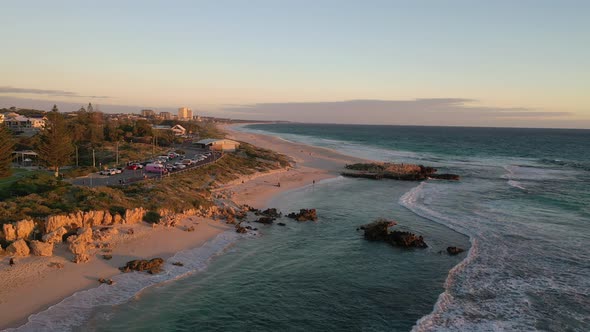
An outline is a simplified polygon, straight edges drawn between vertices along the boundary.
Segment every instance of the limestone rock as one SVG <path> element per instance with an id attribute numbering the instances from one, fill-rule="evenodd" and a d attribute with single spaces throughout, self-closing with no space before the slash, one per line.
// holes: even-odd
<path id="1" fill-rule="evenodd" d="M 409 232 L 403 231 L 389 231 L 389 227 L 397 224 L 393 221 L 389 221 L 384 219 L 378 219 L 378 221 L 359 227 L 364 230 L 364 238 L 370 241 L 383 241 L 395 246 L 407 248 L 415 247 L 418 248 L 424 248 L 428 247 L 424 241 L 422 236 L 419 236 Z"/>
<path id="2" fill-rule="evenodd" d="M 298 221 L 307 221 L 312 220 L 310 221 L 315 221 L 317 220 L 317 216 L 316 209 L 300 209 L 300 213 L 290 213 L 287 217 L 294 219 Z"/>
<path id="3" fill-rule="evenodd" d="M 3 227 L 4 239 L 5 237 L 6 241 L 14 241 L 17 239 L 16 230 L 12 224 L 4 224 Z"/>
<path id="4" fill-rule="evenodd" d="M 122 272 L 141 271 L 146 271 L 151 274 L 155 274 L 161 272 L 164 261 L 162 258 L 155 258 L 150 260 L 134 260 L 130 261 L 123 267 L 119 268 Z"/>
<path id="5" fill-rule="evenodd" d="M 448 246 L 446 250 L 449 255 L 457 255 L 463 252 L 464 250 L 463 248 L 451 246 L 449 248 Z"/>
<path id="6" fill-rule="evenodd" d="M 28 239 L 33 232 L 34 230 L 35 225 L 33 221 L 31 220 L 21 220 L 16 223 L 15 227 L 17 239 Z"/>
<path id="7" fill-rule="evenodd" d="M 57 243 L 61 243 L 64 235 L 68 233 L 67 229 L 63 226 L 50 233 L 43 235 L 42 240 L 47 243 L 53 244 Z"/>
<path id="8" fill-rule="evenodd" d="M 9 245 L 6 250 L 9 254 L 11 254 L 15 256 L 26 256 L 30 254 L 30 250 L 27 244 L 23 239 L 19 239 Z"/>
<path id="9" fill-rule="evenodd" d="M 126 210 L 124 219 L 126 224 L 134 224 L 142 222 L 144 216 L 146 212 L 145 209 L 141 208 L 130 209 Z"/>
<path id="10" fill-rule="evenodd" d="M 36 256 L 52 256 L 53 252 L 53 244 L 38 241 L 34 240 L 29 243 L 30 249 L 31 249 L 31 253 Z"/>
<path id="11" fill-rule="evenodd" d="M 78 241 L 91 242 L 92 240 L 92 236 L 93 232 L 91 228 L 87 228 L 86 227 L 78 229 L 77 234 L 78 235 L 77 238 Z"/>

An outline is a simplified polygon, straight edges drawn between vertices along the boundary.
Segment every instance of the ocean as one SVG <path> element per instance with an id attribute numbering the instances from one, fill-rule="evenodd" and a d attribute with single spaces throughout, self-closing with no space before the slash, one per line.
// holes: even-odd
<path id="1" fill-rule="evenodd" d="M 282 194 L 270 203 L 285 213 L 305 208 L 317 208 L 319 217 L 317 222 L 299 223 L 285 220 L 286 226 L 260 226 L 259 235 L 240 235 L 230 232 L 224 233 L 203 247 L 179 253 L 175 259 L 185 262 L 185 267 L 167 266 L 165 274 L 155 276 L 121 275 L 114 286 L 105 286 L 78 293 L 46 311 L 33 316 L 20 330 L 52 329 L 83 331 L 135 330 L 140 331 L 561 331 L 590 331 L 590 130 L 431 127 L 292 124 L 247 125 L 240 130 L 274 135 L 287 140 L 333 149 L 345 154 L 374 160 L 419 163 L 462 176 L 459 182 L 431 180 L 422 182 L 380 181 L 337 177 Z M 357 227 L 380 217 L 397 220 L 397 227 L 423 235 L 429 248 L 408 250 L 365 241 Z M 458 246 L 469 250 L 457 256 L 439 253 L 448 246 Z"/>

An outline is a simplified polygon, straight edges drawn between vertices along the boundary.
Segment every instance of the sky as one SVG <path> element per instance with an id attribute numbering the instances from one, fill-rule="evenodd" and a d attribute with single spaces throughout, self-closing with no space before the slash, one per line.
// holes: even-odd
<path id="1" fill-rule="evenodd" d="M 308 0 L 242 1 L 34 1 L 0 1 L 0 107 L 50 107 L 54 102 L 63 110 L 69 111 L 91 102 L 107 112 L 137 112 L 143 107 L 167 112 L 186 105 L 201 114 L 237 118 L 342 123 L 590 128 L 590 1 L 448 1 Z"/>

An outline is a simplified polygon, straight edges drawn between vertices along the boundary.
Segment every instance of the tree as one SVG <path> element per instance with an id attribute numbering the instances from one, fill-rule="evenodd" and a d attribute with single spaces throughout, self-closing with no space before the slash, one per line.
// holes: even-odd
<path id="1" fill-rule="evenodd" d="M 10 176 L 11 174 L 12 152 L 13 154 L 14 143 L 11 132 L 2 124 L 0 122 L 0 178 Z"/>
<path id="2" fill-rule="evenodd" d="M 41 134 L 38 149 L 39 158 L 49 167 L 53 168 L 55 171 L 55 176 L 59 177 L 59 167 L 63 166 L 70 162 L 74 149 L 71 138 L 67 129 L 64 117 L 58 111 L 57 107 L 54 105 L 53 110 L 47 114 L 47 120 L 46 125 Z"/>

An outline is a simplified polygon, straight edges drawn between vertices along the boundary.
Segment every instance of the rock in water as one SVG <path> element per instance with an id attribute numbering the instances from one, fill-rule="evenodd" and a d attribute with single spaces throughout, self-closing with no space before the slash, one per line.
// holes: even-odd
<path id="1" fill-rule="evenodd" d="M 141 271 L 146 271 L 151 274 L 155 274 L 161 272 L 164 261 L 162 258 L 155 258 L 150 260 L 134 260 L 130 261 L 123 267 L 119 268 L 122 272 Z"/>
<path id="2" fill-rule="evenodd" d="M 457 255 L 463 252 L 464 250 L 464 249 L 457 247 L 451 246 L 446 248 L 447 252 L 450 255 Z"/>
<path id="3" fill-rule="evenodd" d="M 317 216 L 316 209 L 300 209 L 300 213 L 290 213 L 287 217 L 294 219 L 298 221 L 315 221 L 317 220 Z"/>
<path id="4" fill-rule="evenodd" d="M 272 224 L 274 222 L 275 218 L 269 217 L 261 217 L 258 219 L 254 221 L 260 223 L 265 224 Z"/>
<path id="5" fill-rule="evenodd" d="M 238 224 L 237 226 L 236 224 L 236 232 L 239 233 L 243 234 L 248 232 L 247 228 L 243 227 Z"/>
<path id="6" fill-rule="evenodd" d="M 418 248 L 428 248 L 422 237 L 409 232 L 401 231 L 394 231 L 390 232 L 388 228 L 397 224 L 396 222 L 383 219 L 379 219 L 372 223 L 361 226 L 360 229 L 364 230 L 364 238 L 370 241 L 383 241 L 395 246 L 407 248 L 415 247 Z"/>
<path id="7" fill-rule="evenodd" d="M 36 256 L 52 256 L 53 252 L 53 244 L 41 242 L 39 241 L 34 240 L 29 243 L 29 244 L 31 251 L 32 254 Z"/>
<path id="8" fill-rule="evenodd" d="M 256 215 L 262 215 L 267 217 L 276 218 L 280 218 L 282 215 L 281 211 L 280 213 L 276 208 L 269 208 L 261 212 L 257 212 Z"/>

